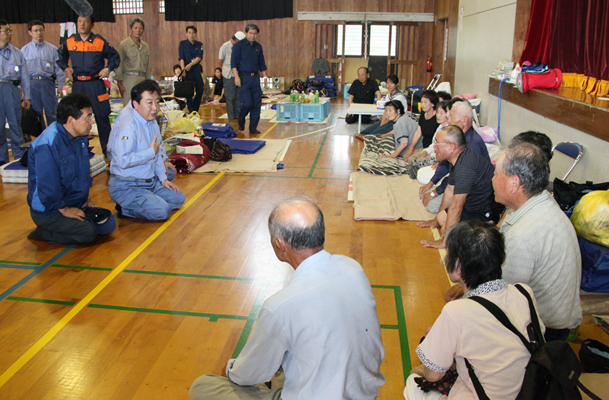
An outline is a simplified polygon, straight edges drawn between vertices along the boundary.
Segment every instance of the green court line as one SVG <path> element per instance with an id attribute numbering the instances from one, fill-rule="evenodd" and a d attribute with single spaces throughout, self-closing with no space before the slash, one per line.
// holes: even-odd
<path id="1" fill-rule="evenodd" d="M 28 262 L 9 261 L 7 260 L 0 260 L 0 264 L 12 264 L 17 265 L 36 266 L 40 266 L 41 264 L 42 263 Z"/>
<path id="2" fill-rule="evenodd" d="M 81 266 L 68 265 L 58 264 L 52 264 L 51 267 L 59 268 L 76 269 L 88 270 L 103 271 L 112 271 L 112 268 L 97 267 Z"/>
<path id="3" fill-rule="evenodd" d="M 170 315 L 191 316 L 209 318 L 210 322 L 215 322 L 219 319 L 244 320 L 248 320 L 249 317 L 235 315 L 221 314 L 190 312 L 183 311 L 165 310 L 145 308 L 117 306 L 96 304 L 91 303 L 86 307 L 92 308 L 124 311 L 139 312 Z"/>
<path id="4" fill-rule="evenodd" d="M 404 310 L 400 286 L 380 285 L 371 285 L 372 288 L 385 289 L 393 289 L 394 293 L 394 299 L 396 310 L 400 343 L 401 354 L 404 378 L 404 386 L 412 368 L 410 356 L 407 331 L 406 326 Z"/>
<path id="5" fill-rule="evenodd" d="M 6 298 L 9 300 L 20 301 L 38 303 L 63 305 L 72 306 L 76 304 L 76 302 L 69 301 L 49 300 L 45 299 L 29 298 L 13 296 L 10 296 Z"/>
<path id="6" fill-rule="evenodd" d="M 86 307 L 101 309 L 151 313 L 158 314 L 188 316 L 208 318 L 210 322 L 215 322 L 219 319 L 241 320 L 245 320 L 246 322 L 233 353 L 231 358 L 235 358 L 239 355 L 246 343 L 255 322 L 270 282 L 264 281 L 261 286 L 256 299 L 248 316 L 240 316 L 236 315 L 192 312 L 144 308 L 107 305 L 97 304 L 90 304 Z M 384 324 L 380 325 L 381 329 L 398 330 L 399 337 L 403 371 L 404 385 L 409 374 L 412 368 L 410 356 L 404 311 L 400 287 L 387 285 L 370 285 L 376 289 L 388 289 L 393 290 L 397 317 L 397 325 L 389 324 Z M 76 302 L 8 296 L 7 300 L 74 306 Z M 170 273 L 158 273 L 162 276 Z"/>
<path id="7" fill-rule="evenodd" d="M 262 284 L 259 292 L 243 330 L 239 338 L 231 358 L 235 358 L 239 355 L 246 343 L 250 333 L 256 320 L 265 295 L 268 288 L 268 281 Z"/>
<path id="8" fill-rule="evenodd" d="M 156 271 L 134 270 L 128 270 L 126 269 L 122 272 L 129 273 L 145 274 L 156 275 L 168 276 L 183 277 L 197 278 L 208 279 L 227 280 L 244 281 L 255 281 L 258 279 L 252 278 L 231 277 L 223 276 L 204 275 L 196 274 L 175 273 Z"/>
<path id="9" fill-rule="evenodd" d="M 312 176 L 316 167 L 322 151 L 326 142 L 330 129 L 329 127 L 324 136 L 324 138 L 321 144 L 318 152 L 309 173 L 308 178 L 312 178 Z"/>

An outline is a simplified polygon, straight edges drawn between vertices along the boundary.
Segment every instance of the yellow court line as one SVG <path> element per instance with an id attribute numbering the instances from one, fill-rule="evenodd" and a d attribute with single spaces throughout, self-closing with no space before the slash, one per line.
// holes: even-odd
<path id="1" fill-rule="evenodd" d="M 450 279 L 446 270 L 444 267 L 445 258 L 446 254 L 446 250 L 444 249 L 438 249 L 441 259 L 443 263 L 444 272 L 445 272 L 451 286 L 453 285 L 453 283 Z M 435 240 L 439 240 L 442 239 L 442 238 L 437 228 L 432 228 L 431 230 L 433 236 Z"/>
<path id="2" fill-rule="evenodd" d="M 160 227 L 143 243 L 134 251 L 101 282 L 78 303 L 42 337 L 30 348 L 9 368 L 0 376 L 0 388 L 16 373 L 64 327 L 84 308 L 121 272 L 161 234 L 168 227 L 204 193 L 225 174 L 221 172 L 203 188 L 168 220 Z"/>
<path id="3" fill-rule="evenodd" d="M 264 138 L 268 133 L 276 127 L 278 123 L 276 123 L 271 127 L 270 127 L 266 132 L 262 134 L 259 138 L 260 139 Z"/>

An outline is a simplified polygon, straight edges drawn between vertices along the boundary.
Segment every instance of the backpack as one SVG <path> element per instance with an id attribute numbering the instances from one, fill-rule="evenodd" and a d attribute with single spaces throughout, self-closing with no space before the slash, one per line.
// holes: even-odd
<path id="1" fill-rule="evenodd" d="M 43 129 L 43 120 L 41 114 L 30 107 L 29 109 L 22 108 L 22 117 L 21 121 L 22 129 L 23 134 L 25 143 L 30 142 L 32 136 L 37 137 L 42 133 Z"/>
<path id="2" fill-rule="evenodd" d="M 484 307 L 492 314 L 508 329 L 517 335 L 532 355 L 527 366 L 522 386 L 516 400 L 582 400 L 578 387 L 594 400 L 602 400 L 581 384 L 578 379 L 582 372 L 582 366 L 568 343 L 564 341 L 554 341 L 546 343 L 540 327 L 536 310 L 528 291 L 516 283 L 515 287 L 528 299 L 532 322 L 527 327 L 528 336 L 533 339 L 528 340 L 516 329 L 502 310 L 493 303 L 483 298 L 476 296 L 470 298 Z M 465 359 L 470 377 L 480 400 L 489 400 L 469 361 Z"/>
<path id="3" fill-rule="evenodd" d="M 211 160 L 215 161 L 224 162 L 232 160 L 232 152 L 229 146 L 223 143 L 216 138 L 209 138 L 205 137 L 203 139 L 204 144 L 211 150 Z"/>

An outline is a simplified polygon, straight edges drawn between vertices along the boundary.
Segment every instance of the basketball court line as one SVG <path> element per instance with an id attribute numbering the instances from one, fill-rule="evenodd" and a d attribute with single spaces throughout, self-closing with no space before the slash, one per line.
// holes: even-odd
<path id="1" fill-rule="evenodd" d="M 62 318 L 14 363 L 0 376 L 0 388 L 32 358 L 62 329 L 81 311 L 140 254 L 186 210 L 215 183 L 225 174 L 221 173 L 215 177 L 181 208 L 174 214 L 133 252 L 101 282 L 81 300 Z M 49 265 L 63 253 L 74 247 L 70 246 L 52 259 L 47 262 Z"/>

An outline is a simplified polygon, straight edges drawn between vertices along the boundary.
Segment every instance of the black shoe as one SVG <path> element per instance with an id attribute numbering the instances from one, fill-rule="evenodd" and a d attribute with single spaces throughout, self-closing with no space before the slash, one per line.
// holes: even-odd
<path id="1" fill-rule="evenodd" d="M 235 132 L 237 133 L 241 131 L 244 131 L 245 128 L 241 126 L 239 126 L 237 130 Z"/>
<path id="2" fill-rule="evenodd" d="M 27 236 L 28 239 L 44 241 L 45 240 L 43 236 L 42 229 L 41 230 L 38 226 L 34 231 L 30 232 Z"/>
<path id="3" fill-rule="evenodd" d="M 124 216 L 122 212 L 122 207 L 118 204 L 116 204 L 115 208 L 117 212 L 116 217 L 122 219 L 124 218 Z"/>
<path id="4" fill-rule="evenodd" d="M 253 130 L 255 131 L 250 131 L 251 134 L 258 134 L 262 133 L 258 130 Z"/>

